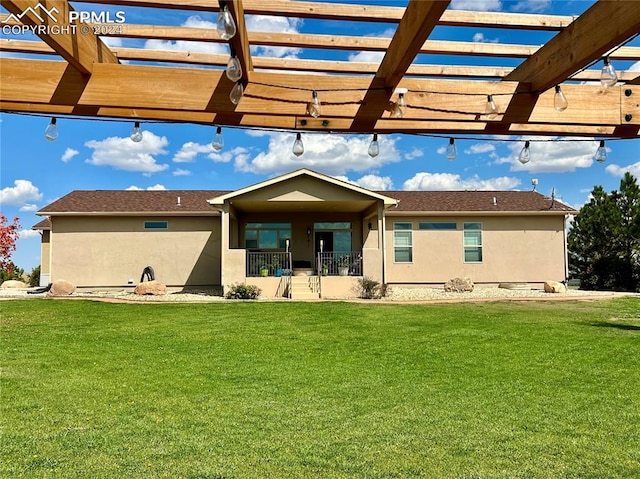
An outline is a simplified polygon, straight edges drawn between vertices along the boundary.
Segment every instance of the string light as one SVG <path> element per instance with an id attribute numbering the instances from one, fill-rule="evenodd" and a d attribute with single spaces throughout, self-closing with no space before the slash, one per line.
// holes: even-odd
<path id="1" fill-rule="evenodd" d="M 406 104 L 404 96 L 404 93 L 398 93 L 398 100 L 395 104 L 394 102 L 391 113 L 391 116 L 395 118 L 404 118 L 406 111 Z"/>
<path id="2" fill-rule="evenodd" d="M 234 37 L 236 33 L 236 26 L 233 17 L 226 6 L 226 2 L 220 2 L 221 8 L 218 14 L 217 21 L 217 31 L 220 37 L 224 40 L 228 40 Z"/>
<path id="3" fill-rule="evenodd" d="M 57 119 L 55 117 L 51 117 L 50 123 L 48 125 L 45 131 L 45 138 L 50 141 L 55 141 L 58 137 Z"/>
<path id="4" fill-rule="evenodd" d="M 321 114 L 321 110 L 320 103 L 318 97 L 317 91 L 314 90 L 312 93 L 312 101 L 307 104 L 307 113 L 314 118 L 318 118 Z"/>
<path id="5" fill-rule="evenodd" d="M 607 159 L 607 152 L 604 140 L 601 140 L 598 148 L 595 155 L 595 158 L 597 162 L 602 163 L 606 161 Z"/>
<path id="6" fill-rule="evenodd" d="M 560 112 L 565 111 L 568 106 L 568 101 L 566 97 L 562 91 L 560 85 L 555 85 L 554 104 L 554 108 Z"/>
<path id="7" fill-rule="evenodd" d="M 240 101 L 244 93 L 244 88 L 242 82 L 243 81 L 237 81 L 233 88 L 232 89 L 229 97 L 231 102 L 235 105 L 237 105 Z"/>
<path id="8" fill-rule="evenodd" d="M 131 141 L 137 143 L 141 141 L 142 141 L 143 137 L 140 126 L 140 122 L 136 121 L 132 129 L 130 136 Z"/>
<path id="9" fill-rule="evenodd" d="M 530 141 L 525 141 L 525 145 L 521 151 L 518 159 L 520 163 L 524 165 L 530 161 Z"/>
<path id="10" fill-rule="evenodd" d="M 609 56 L 603 58 L 603 67 L 601 73 L 600 81 L 603 87 L 608 88 L 612 87 L 618 82 L 618 77 L 615 69 L 609 60 Z"/>
<path id="11" fill-rule="evenodd" d="M 446 150 L 446 156 L 447 160 L 454 161 L 457 157 L 457 149 L 455 145 L 455 141 L 454 138 L 449 138 L 449 143 Z"/>
<path id="12" fill-rule="evenodd" d="M 373 133 L 373 138 L 369 146 L 368 151 L 368 155 L 373 158 L 377 157 L 379 154 L 379 148 L 378 137 L 377 133 Z"/>
<path id="13" fill-rule="evenodd" d="M 497 118 L 498 114 L 498 110 L 495 102 L 493 98 L 493 95 L 487 95 L 487 102 L 485 108 L 485 114 L 489 119 L 493 119 Z"/>
<path id="14" fill-rule="evenodd" d="M 224 142 L 222 134 L 222 127 L 218 126 L 216 129 L 216 132 L 212 142 L 212 146 L 214 150 L 219 151 L 223 148 L 224 144 Z"/>
<path id="15" fill-rule="evenodd" d="M 231 49 L 231 55 L 227 64 L 225 72 L 228 79 L 234 82 L 239 81 L 242 77 L 242 66 L 233 49 Z"/>
<path id="16" fill-rule="evenodd" d="M 298 157 L 302 155 L 304 152 L 304 146 L 301 137 L 301 133 L 298 132 L 296 135 L 296 139 L 293 145 L 292 151 L 294 155 Z"/>

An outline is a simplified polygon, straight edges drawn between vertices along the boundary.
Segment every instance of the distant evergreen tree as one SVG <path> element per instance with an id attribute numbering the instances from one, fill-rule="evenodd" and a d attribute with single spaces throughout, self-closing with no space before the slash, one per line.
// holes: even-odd
<path id="1" fill-rule="evenodd" d="M 628 171 L 621 181 L 619 190 L 607 194 L 601 186 L 594 187 L 591 201 L 583 206 L 574 221 L 568 235 L 569 263 L 571 276 L 581 279 L 581 289 L 633 291 L 640 291 L 640 186 L 635 178 Z"/>

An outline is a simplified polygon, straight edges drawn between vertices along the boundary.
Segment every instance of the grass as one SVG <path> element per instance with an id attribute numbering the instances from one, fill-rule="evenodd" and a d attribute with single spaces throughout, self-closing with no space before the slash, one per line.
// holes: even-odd
<path id="1" fill-rule="evenodd" d="M 177 478 L 200 479 L 245 478 L 640 478 L 640 299 L 624 298 L 609 301 L 553 303 L 495 303 L 440 305 L 378 305 L 347 303 L 254 303 L 130 305 L 75 301 L 36 300 L 1 302 L 0 478 Z"/>

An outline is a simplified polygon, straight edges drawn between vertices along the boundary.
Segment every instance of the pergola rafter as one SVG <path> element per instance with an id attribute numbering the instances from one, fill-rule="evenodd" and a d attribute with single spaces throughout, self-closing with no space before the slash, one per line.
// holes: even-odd
<path id="1" fill-rule="evenodd" d="M 107 47 L 99 36 L 78 30 L 59 35 L 39 32 L 40 42 L 6 37 L 0 40 L 0 51 L 36 55 L 40 58 L 0 58 L 0 111 L 198 123 L 261 128 L 311 130 L 362 133 L 373 132 L 570 135 L 635 138 L 640 128 L 640 74 L 621 69 L 618 85 L 608 89 L 598 85 L 599 69 L 587 67 L 608 53 L 614 61 L 640 61 L 640 47 L 623 44 L 640 31 L 640 2 L 600 0 L 578 17 L 447 10 L 448 1 L 409 1 L 407 8 L 300 1 L 227 0 L 227 5 L 237 24 L 238 33 L 228 42 L 242 65 L 245 95 L 237 106 L 230 103 L 228 95 L 233 86 L 222 70 L 229 56 L 205 52 L 153 50 L 142 47 Z M 344 23 L 347 33 L 351 21 L 397 24 L 393 38 L 247 31 L 246 14 L 284 16 Z M 437 26 L 548 31 L 553 36 L 543 45 L 480 43 L 430 39 Z M 87 24 L 108 35 L 128 39 L 154 39 L 225 43 L 214 29 L 127 23 L 116 29 Z M 83 9 L 84 3 L 163 10 L 218 12 L 218 2 L 207 0 L 91 0 L 76 1 L 56 0 L 58 26 L 69 26 L 68 11 Z M 314 58 L 280 58 L 252 55 L 252 46 L 308 48 L 320 51 L 364 51 L 385 52 L 381 63 Z M 2 0 L 9 13 L 0 14 L 0 21 L 6 25 L 49 25 L 54 20 L 34 14 L 37 0 Z M 464 65 L 421 63 L 421 54 L 458 56 L 509 60 L 502 66 Z M 403 118 L 392 118 L 388 111 L 397 97 L 396 89 L 406 90 L 407 109 Z M 553 108 L 553 86 L 562 83 L 571 106 L 561 113 Z M 315 120 L 305 112 L 313 90 L 319 91 L 323 115 Z M 487 95 L 493 95 L 500 110 L 496 118 L 487 118 L 483 111 Z"/>

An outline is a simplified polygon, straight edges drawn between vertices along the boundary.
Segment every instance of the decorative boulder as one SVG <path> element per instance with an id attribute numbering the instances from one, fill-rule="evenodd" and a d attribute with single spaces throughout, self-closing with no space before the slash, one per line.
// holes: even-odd
<path id="1" fill-rule="evenodd" d="M 446 292 L 472 292 L 474 288 L 474 284 L 471 278 L 465 277 L 467 278 L 454 278 L 450 280 L 445 283 L 444 288 Z"/>
<path id="2" fill-rule="evenodd" d="M 566 288 L 563 283 L 562 283 L 555 281 L 545 281 L 544 285 L 544 289 L 545 293 L 564 293 L 566 292 Z"/>
<path id="3" fill-rule="evenodd" d="M 27 288 L 27 284 L 23 282 L 18 280 L 5 280 L 0 286 L 1 289 L 14 289 Z"/>
<path id="4" fill-rule="evenodd" d="M 76 290 L 76 286 L 72 283 L 66 280 L 57 280 L 53 282 L 51 287 L 47 295 L 54 296 L 68 296 L 72 294 Z"/>
<path id="5" fill-rule="evenodd" d="M 140 283 L 134 288 L 134 293 L 138 295 L 165 295 L 167 292 L 167 286 L 154 280 L 151 281 Z"/>

